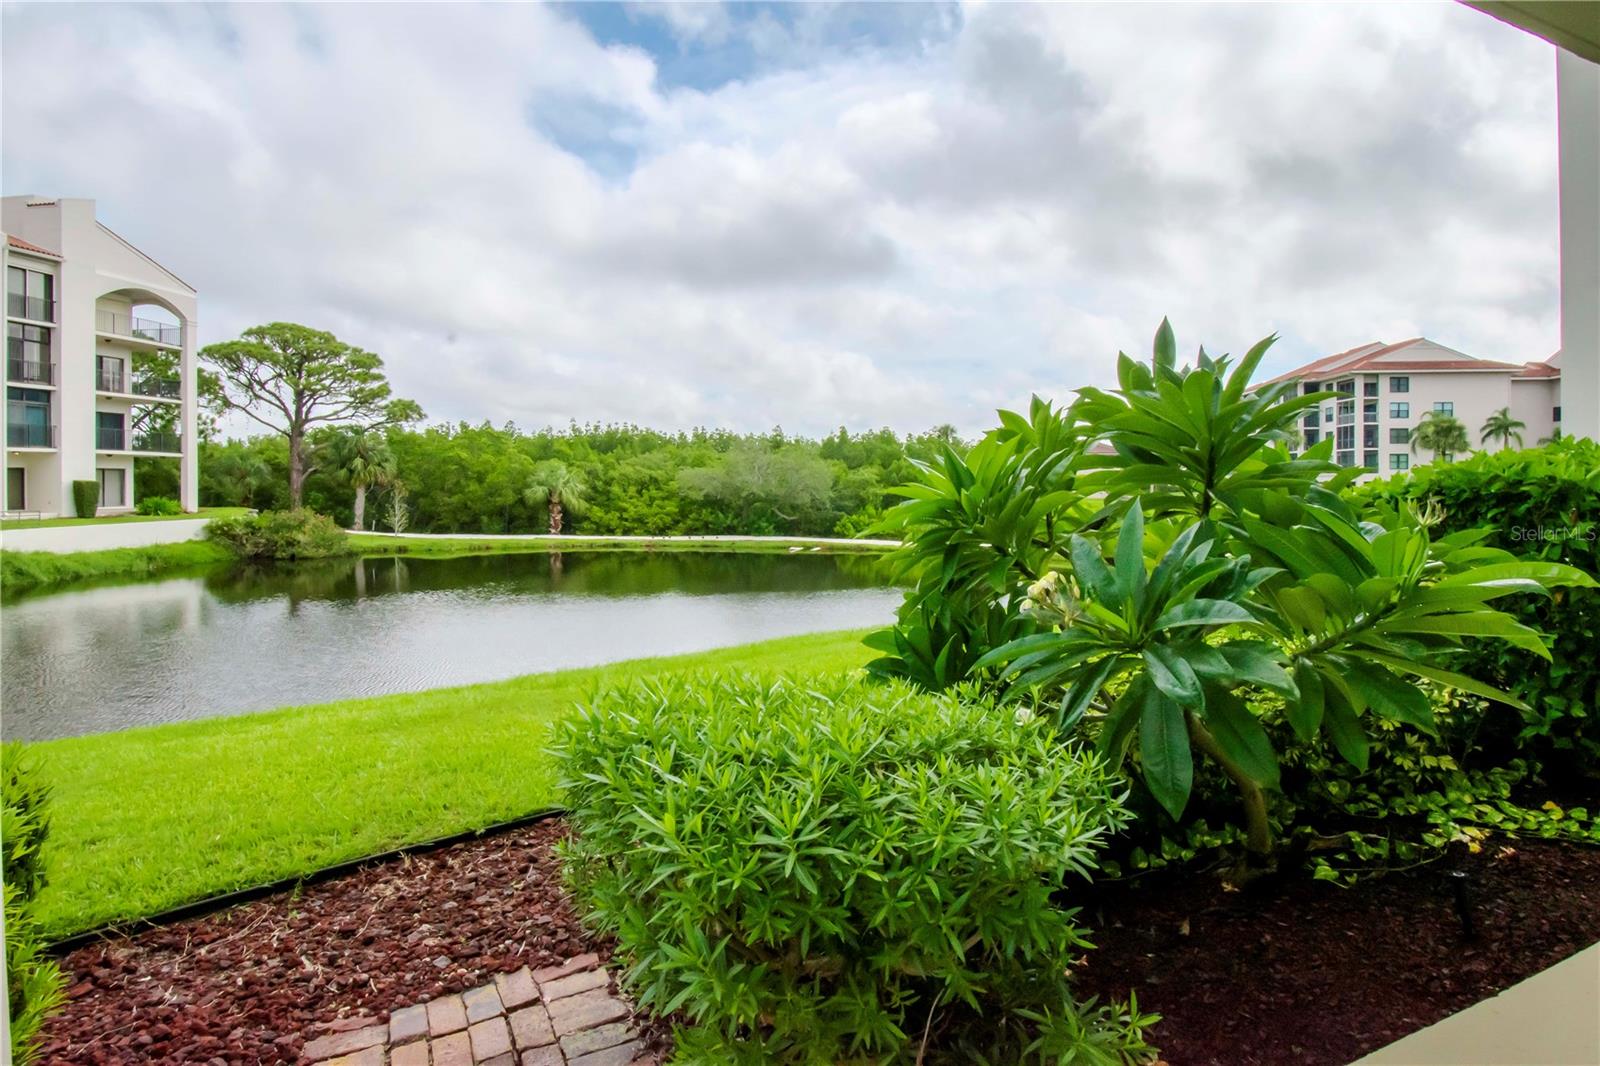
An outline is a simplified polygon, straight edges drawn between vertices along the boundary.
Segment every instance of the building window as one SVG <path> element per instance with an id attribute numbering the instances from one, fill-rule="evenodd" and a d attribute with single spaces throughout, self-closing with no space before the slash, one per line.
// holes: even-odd
<path id="1" fill-rule="evenodd" d="M 7 269 L 7 313 L 11 316 L 49 322 L 54 322 L 53 275 L 12 266 Z"/>
<path id="2" fill-rule="evenodd" d="M 1390 388 L 1390 393 L 1409 393 L 1409 376 L 1391 376 L 1389 380 Z"/>
<path id="3" fill-rule="evenodd" d="M 1553 421 L 1557 423 L 1561 422 L 1561 407 L 1556 405 L 1553 409 Z"/>
<path id="4" fill-rule="evenodd" d="M 1378 382 L 1375 378 L 1363 382 L 1363 397 L 1377 397 L 1379 389 Z"/>
<path id="5" fill-rule="evenodd" d="M 1318 443 L 1320 439 L 1320 431 L 1316 429 L 1306 429 L 1304 433 L 1305 446 L 1308 448 Z"/>
<path id="6" fill-rule="evenodd" d="M 1410 457 L 1408 453 L 1391 453 L 1389 456 L 1389 468 L 1393 471 L 1408 470 Z"/>
<path id="7" fill-rule="evenodd" d="M 1353 378 L 1337 382 L 1335 387 L 1335 391 L 1341 394 L 1350 395 L 1354 396 L 1355 390 L 1355 382 Z"/>
<path id="8" fill-rule="evenodd" d="M 21 467 L 7 467 L 6 496 L 6 509 L 12 511 L 23 511 L 26 507 L 26 470 Z"/>
<path id="9" fill-rule="evenodd" d="M 126 392 L 123 370 L 125 360 L 115 357 L 96 355 L 96 368 L 97 372 L 96 385 L 97 390 L 118 393 Z"/>
<path id="10" fill-rule="evenodd" d="M 7 445 L 19 447 L 53 447 L 50 404 L 51 393 L 45 390 L 10 387 L 7 391 Z"/>
<path id="11" fill-rule="evenodd" d="M 1312 410 L 1303 418 L 1303 426 L 1307 428 L 1319 427 L 1319 412 L 1316 410 Z"/>
<path id="12" fill-rule="evenodd" d="M 1391 402 L 1389 406 L 1389 417 L 1392 419 L 1402 419 L 1409 418 L 1409 402 Z"/>
<path id="13" fill-rule="evenodd" d="M 1348 468 L 1356 466 L 1356 453 L 1352 450 L 1338 452 L 1336 458 L 1337 465 Z"/>
<path id="14" fill-rule="evenodd" d="M 1378 444 L 1378 427 L 1375 425 L 1365 425 L 1363 429 L 1362 437 L 1363 441 L 1363 447 L 1368 448 L 1376 448 Z"/>
<path id="15" fill-rule="evenodd" d="M 1326 406 L 1324 409 L 1324 413 L 1325 421 L 1330 425 L 1334 423 L 1335 418 L 1333 406 Z"/>
<path id="16" fill-rule="evenodd" d="M 1453 416 L 1453 401 L 1438 401 L 1433 404 L 1433 411 L 1440 414 Z"/>
<path id="17" fill-rule="evenodd" d="M 1379 417 L 1378 400 L 1363 400 L 1363 422 L 1376 423 Z"/>
<path id="18" fill-rule="evenodd" d="M 1352 424 L 1336 427 L 1336 448 L 1342 451 L 1355 449 L 1355 428 Z"/>
<path id="19" fill-rule="evenodd" d="M 1379 452 L 1375 450 L 1366 450 L 1363 454 L 1363 464 L 1366 469 L 1375 471 L 1379 469 Z"/>
<path id="20" fill-rule="evenodd" d="M 99 506 L 106 508 L 125 507 L 125 470 L 120 468 L 99 468 L 97 472 L 99 484 Z"/>
<path id="21" fill-rule="evenodd" d="M 1410 443 L 1410 432 L 1408 427 L 1394 427 L 1389 430 L 1389 443 L 1394 444 L 1406 444 Z"/>
<path id="22" fill-rule="evenodd" d="M 1304 382 L 1302 387 L 1304 395 L 1310 395 L 1321 391 L 1320 383 L 1316 382 Z"/>
<path id="23" fill-rule="evenodd" d="M 46 384 L 51 383 L 50 342 L 50 328 L 7 322 L 7 376 L 9 380 Z"/>
<path id="24" fill-rule="evenodd" d="M 126 444 L 124 429 L 124 418 L 121 413 L 105 412 L 96 412 L 96 447 L 100 450 L 125 450 Z"/>

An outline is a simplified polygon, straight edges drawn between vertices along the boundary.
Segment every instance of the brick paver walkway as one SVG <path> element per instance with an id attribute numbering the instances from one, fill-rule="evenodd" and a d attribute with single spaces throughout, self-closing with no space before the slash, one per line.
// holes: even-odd
<path id="1" fill-rule="evenodd" d="M 609 978 L 594 954 L 585 954 L 556 967 L 499 974 L 491 984 L 397 1010 L 385 1024 L 372 1018 L 345 1019 L 336 1028 L 306 1043 L 302 1061 L 327 1066 L 625 1066 L 656 1062 L 645 1051 L 631 1023 L 630 1005 L 609 991 Z"/>

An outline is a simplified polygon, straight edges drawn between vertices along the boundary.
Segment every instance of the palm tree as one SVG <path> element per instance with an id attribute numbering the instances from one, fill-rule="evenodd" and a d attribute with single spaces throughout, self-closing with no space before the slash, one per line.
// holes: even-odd
<path id="1" fill-rule="evenodd" d="M 1435 410 L 1424 413 L 1412 436 L 1411 442 L 1413 451 L 1420 447 L 1433 451 L 1436 460 L 1442 457 L 1447 461 L 1453 454 L 1470 450 L 1470 440 L 1465 425 L 1456 417 Z"/>
<path id="2" fill-rule="evenodd" d="M 586 486 L 580 476 L 560 460 L 547 460 L 536 465 L 524 494 L 524 499 L 530 506 L 547 506 L 549 513 L 549 534 L 561 534 L 564 509 L 576 516 L 581 515 L 586 505 L 585 494 Z"/>
<path id="3" fill-rule="evenodd" d="M 207 474 L 215 478 L 231 503 L 239 506 L 256 507 L 256 495 L 271 479 L 272 473 L 267 463 L 250 452 L 228 450 L 216 459 L 207 469 Z"/>
<path id="4" fill-rule="evenodd" d="M 1481 428 L 1481 443 L 1486 445 L 1497 439 L 1502 442 L 1502 449 L 1508 446 L 1514 440 L 1518 448 L 1523 447 L 1523 438 L 1520 431 L 1527 428 L 1525 423 L 1512 417 L 1508 407 L 1503 407 L 1490 416 Z"/>
<path id="5" fill-rule="evenodd" d="M 364 530 L 366 495 L 369 488 L 387 485 L 394 479 L 396 472 L 396 461 L 385 439 L 374 433 L 358 431 L 339 437 L 335 445 L 335 458 L 337 467 L 349 481 L 354 491 L 353 509 L 355 530 Z"/>

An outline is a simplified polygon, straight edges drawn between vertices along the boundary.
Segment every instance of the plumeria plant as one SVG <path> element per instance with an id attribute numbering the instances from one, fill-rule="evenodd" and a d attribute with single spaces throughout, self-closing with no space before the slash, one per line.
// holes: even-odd
<path id="1" fill-rule="evenodd" d="M 1430 733 L 1434 727 L 1428 684 L 1518 706 L 1517 698 L 1440 665 L 1465 636 L 1497 639 L 1548 657 L 1542 635 L 1492 606 L 1510 594 L 1594 585 L 1582 570 L 1550 562 L 1526 562 L 1483 544 L 1476 530 L 1434 538 L 1437 515 L 1416 508 L 1359 513 L 1344 491 L 1355 471 L 1341 471 L 1330 463 L 1331 443 L 1296 453 L 1297 421 L 1327 394 L 1298 395 L 1292 382 L 1252 387 L 1249 380 L 1274 339 L 1255 344 L 1237 366 L 1201 351 L 1192 366 L 1180 367 L 1164 321 L 1148 366 L 1119 355 L 1119 389 L 1086 389 L 1062 416 L 1075 455 L 1012 459 L 1020 468 L 1042 472 L 1038 495 L 1061 501 L 1052 523 L 1026 502 L 987 500 L 990 528 L 973 533 L 966 566 L 976 571 L 985 546 L 1007 544 L 1006 516 L 1028 515 L 1028 543 L 1036 550 L 1025 569 L 996 546 L 990 564 L 1022 582 L 1012 591 L 994 585 L 998 610 L 1026 630 L 972 660 L 971 673 L 998 670 L 997 681 L 1013 697 L 1050 710 L 1062 731 L 1087 727 L 1109 759 L 1135 759 L 1153 796 L 1174 817 L 1182 816 L 1194 784 L 1195 752 L 1214 761 L 1239 789 L 1253 862 L 1269 862 L 1273 846 L 1266 791 L 1277 785 L 1279 757 L 1251 704 L 1271 695 L 1282 701 L 1295 734 L 1303 743 L 1325 734 L 1346 761 L 1364 767 L 1368 750 L 1367 724 L 1374 716 Z M 927 483 L 899 514 L 908 540 L 917 543 L 949 497 Z M 990 440 L 1022 440 L 1009 417 Z M 946 527 L 939 543 L 960 540 Z"/>

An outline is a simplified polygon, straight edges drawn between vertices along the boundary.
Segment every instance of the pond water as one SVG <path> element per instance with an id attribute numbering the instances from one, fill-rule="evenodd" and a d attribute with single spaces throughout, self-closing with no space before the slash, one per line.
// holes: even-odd
<path id="1" fill-rule="evenodd" d="M 6 739 L 46 739 L 300 704 L 501 679 L 534 672 L 735 645 L 769 638 L 887 623 L 901 599 L 876 559 L 849 556 L 567 552 L 559 555 L 504 555 L 432 560 L 393 558 L 324 561 L 269 568 L 229 568 L 202 576 L 144 581 L 22 598 L 0 610 L 0 727 Z"/>

